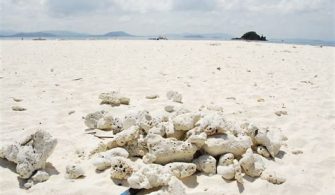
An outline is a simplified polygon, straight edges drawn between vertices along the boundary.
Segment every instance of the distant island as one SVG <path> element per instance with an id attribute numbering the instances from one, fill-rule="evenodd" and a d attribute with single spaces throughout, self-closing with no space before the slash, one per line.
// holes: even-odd
<path id="1" fill-rule="evenodd" d="M 12 35 L 8 35 L 5 37 L 53 37 L 57 36 L 51 33 L 43 32 L 32 32 L 30 33 L 17 33 Z"/>
<path id="2" fill-rule="evenodd" d="M 123 31 L 115 31 L 109 32 L 105 34 L 99 35 L 94 35 L 81 33 L 66 31 L 43 31 L 39 32 L 25 32 L 13 33 L 9 34 L 9 33 L 0 34 L 0 37 L 20 37 L 24 38 L 42 37 L 48 38 L 53 37 L 131 37 L 135 36 Z"/>
<path id="3" fill-rule="evenodd" d="M 251 32 L 248 32 L 243 35 L 239 38 L 234 38 L 231 40 L 252 40 L 263 41 L 267 41 L 265 36 L 261 35 L 260 37 L 256 32 L 253 31 L 249 31 Z"/>
<path id="4" fill-rule="evenodd" d="M 123 31 L 113 31 L 115 32 L 110 32 L 103 35 L 103 36 L 118 37 L 132 37 L 136 35 L 132 35 L 127 33 Z"/>

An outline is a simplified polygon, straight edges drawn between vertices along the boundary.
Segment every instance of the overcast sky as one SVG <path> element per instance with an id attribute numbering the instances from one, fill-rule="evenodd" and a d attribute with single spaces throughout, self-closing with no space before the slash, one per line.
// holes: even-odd
<path id="1" fill-rule="evenodd" d="M 137 35 L 147 35 L 190 32 L 195 33 L 227 33 L 235 36 L 239 36 L 247 31 L 253 30 L 270 38 L 303 38 L 314 39 L 335 40 L 335 0 L 0 0 L 0 30 L 28 31 L 57 30 L 63 30 L 100 34 L 112 31 L 122 30 Z"/>

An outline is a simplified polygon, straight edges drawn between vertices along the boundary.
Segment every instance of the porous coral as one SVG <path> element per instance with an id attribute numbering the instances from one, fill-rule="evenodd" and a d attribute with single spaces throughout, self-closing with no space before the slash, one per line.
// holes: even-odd
<path id="1" fill-rule="evenodd" d="M 145 188 L 143 189 L 148 189 L 156 187 L 164 186 L 168 185 L 168 184 L 171 179 L 172 175 L 169 169 L 168 169 L 161 165 L 155 164 L 149 164 L 143 166 L 137 171 L 134 172 L 127 180 L 131 188 L 140 189 Z"/>
<path id="2" fill-rule="evenodd" d="M 213 135 L 219 133 L 225 133 L 229 131 L 234 133 L 239 132 L 239 128 L 231 122 L 226 120 L 222 114 L 217 112 L 212 112 L 207 114 L 206 114 L 198 121 L 196 125 L 203 131 L 208 135 Z"/>
<path id="3" fill-rule="evenodd" d="M 178 178 L 184 178 L 193 175 L 196 171 L 196 164 L 192 163 L 174 162 L 173 162 L 165 165 L 165 167 L 169 169 L 172 173 L 172 174 Z"/>
<path id="4" fill-rule="evenodd" d="M 84 176 L 85 173 L 83 169 L 80 165 L 75 163 L 76 164 L 71 164 L 66 166 L 66 176 L 71 179 L 76 179 L 80 177 Z"/>
<path id="5" fill-rule="evenodd" d="M 121 179 L 119 180 L 126 179 L 132 174 L 134 169 L 132 164 L 130 160 L 126 158 L 118 156 L 114 157 L 113 156 L 110 160 L 111 166 L 111 178 L 116 179 Z"/>
<path id="6" fill-rule="evenodd" d="M 114 148 L 105 152 L 98 153 L 96 158 L 95 158 L 92 163 L 97 168 L 95 169 L 101 171 L 111 167 L 111 159 L 118 156 L 121 157 L 128 158 L 129 154 L 127 150 L 123 148 L 117 147 L 118 148 Z"/>
<path id="7" fill-rule="evenodd" d="M 254 145 L 259 145 L 264 146 L 273 158 L 279 153 L 284 137 L 279 131 L 270 130 L 266 128 L 259 128 L 252 124 L 246 123 L 242 125 L 242 126 L 247 134 L 251 137 Z"/>
<path id="8" fill-rule="evenodd" d="M 216 159 L 213 157 L 209 155 L 205 154 L 206 155 L 202 155 L 196 159 L 192 160 L 194 161 L 192 162 L 196 164 L 197 171 L 198 170 L 207 174 L 215 174 L 216 172 Z"/>
<path id="9" fill-rule="evenodd" d="M 203 147 L 204 150 L 209 154 L 215 156 L 220 155 L 226 153 L 231 153 L 235 155 L 236 156 L 240 156 L 245 153 L 247 149 L 251 147 L 252 143 L 252 142 L 249 136 L 247 136 L 241 135 L 236 137 L 236 136 L 229 134 L 221 134 L 219 135 L 215 135 L 208 137 Z"/>
<path id="10" fill-rule="evenodd" d="M 249 148 L 240 160 L 239 162 L 246 174 L 252 177 L 256 177 L 260 176 L 265 169 L 265 166 L 261 156 L 257 154 L 254 154 L 252 150 L 250 149 Z"/>
<path id="11" fill-rule="evenodd" d="M 222 175 L 223 178 L 229 180 L 236 179 L 239 183 L 243 183 L 243 177 L 241 168 L 239 163 L 235 158 L 234 160 L 234 156 L 232 153 L 228 153 L 223 155 L 222 155 L 219 160 L 219 162 L 217 168 L 217 174 Z"/>
<path id="12" fill-rule="evenodd" d="M 15 143 L 3 146 L 0 150 L 0 157 L 8 160 L 17 164 L 16 168 L 16 172 L 18 173 L 20 177 L 26 179 L 30 177 L 33 173 L 36 170 L 45 168 L 46 160 L 52 153 L 58 141 L 50 135 L 47 131 L 39 130 L 34 133 L 28 136 L 22 141 L 19 143 Z"/>
<path id="13" fill-rule="evenodd" d="M 102 93 L 99 95 L 99 99 L 101 99 L 101 103 L 99 104 L 108 104 L 112 106 L 120 106 L 118 105 L 123 104 L 128 105 L 130 101 L 130 99 L 126 97 L 121 95 L 119 92 L 115 91 L 110 91 L 112 92 Z"/>
<path id="14" fill-rule="evenodd" d="M 148 134 L 146 138 L 147 142 L 148 149 L 148 153 L 143 157 L 145 159 L 143 159 L 146 163 L 150 163 L 154 162 L 160 164 L 164 164 L 175 161 L 185 162 L 189 162 L 192 161 L 194 153 L 197 151 L 197 147 L 191 143 L 177 140 L 167 139 L 155 134 Z"/>

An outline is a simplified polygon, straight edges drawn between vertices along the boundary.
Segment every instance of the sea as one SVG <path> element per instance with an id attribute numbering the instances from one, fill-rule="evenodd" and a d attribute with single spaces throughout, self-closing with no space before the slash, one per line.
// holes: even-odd
<path id="1" fill-rule="evenodd" d="M 93 36 L 85 36 L 83 37 L 78 36 L 74 37 L 0 37 L 0 40 L 34 40 L 38 41 L 49 40 L 99 40 L 152 40 L 156 38 L 157 37 L 142 36 L 120 37 L 115 37 Z M 320 46 L 328 46 L 335 47 L 335 40 L 327 41 L 323 40 L 319 40 L 297 39 L 268 39 L 270 40 L 263 42 L 266 43 L 289 44 L 303 45 Z M 170 40 L 189 40 L 200 41 L 204 40 L 215 41 L 231 41 L 231 39 L 215 38 L 196 38 L 174 37 L 167 37 L 169 41 Z M 233 40 L 236 41 L 244 41 L 242 40 Z M 165 41 L 167 40 L 162 40 Z"/>

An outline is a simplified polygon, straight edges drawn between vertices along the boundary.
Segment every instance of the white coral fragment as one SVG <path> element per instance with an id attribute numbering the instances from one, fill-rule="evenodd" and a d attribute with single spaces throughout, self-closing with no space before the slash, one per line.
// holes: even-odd
<path id="1" fill-rule="evenodd" d="M 117 146 L 125 146 L 125 145 L 133 140 L 137 139 L 139 136 L 139 129 L 137 126 L 133 126 L 116 134 L 115 135 L 112 140 L 108 141 L 107 146 L 109 148 L 113 148 Z"/>
<path id="2" fill-rule="evenodd" d="M 1 147 L 0 152 L 0 157 L 8 160 L 17 164 L 16 168 L 16 172 L 18 173 L 21 178 L 27 179 L 32 175 L 34 171 L 40 169 L 44 169 L 46 162 L 47 158 L 51 155 L 57 143 L 57 140 L 51 136 L 48 132 L 41 130 L 37 130 L 34 134 L 30 135 L 24 139 L 21 143 L 16 143 L 8 145 Z"/>
<path id="3" fill-rule="evenodd" d="M 186 138 L 187 138 L 186 140 L 191 143 L 196 145 L 199 149 L 204 145 L 206 140 L 207 140 L 207 135 L 206 133 L 199 130 L 199 128 L 195 128 L 191 130 L 186 133 Z"/>
<path id="4" fill-rule="evenodd" d="M 222 155 L 219 160 L 219 162 L 217 168 L 217 172 L 220 176 L 221 174 L 223 178 L 229 180 L 236 179 L 239 183 L 243 183 L 243 177 L 241 168 L 239 163 L 235 158 L 234 160 L 234 156 L 232 153 L 229 153 Z"/>
<path id="5" fill-rule="evenodd" d="M 164 166 L 169 169 L 173 174 L 175 176 L 178 178 L 184 178 L 193 175 L 196 171 L 196 164 L 192 163 L 174 162 L 173 163 L 169 163 Z"/>
<path id="6" fill-rule="evenodd" d="M 175 110 L 174 107 L 175 106 L 169 105 L 165 106 L 164 109 L 165 111 L 170 113 L 174 111 Z"/>
<path id="7" fill-rule="evenodd" d="M 246 150 L 251 147 L 252 143 L 250 137 L 246 136 L 238 136 L 222 134 L 223 135 L 216 135 L 208 137 L 203 147 L 204 150 L 209 154 L 215 156 L 220 155 L 226 153 L 232 153 L 236 156 L 240 156 L 245 153 Z"/>
<path id="8" fill-rule="evenodd" d="M 85 120 L 84 122 L 87 127 L 91 129 L 93 129 L 97 128 L 97 124 L 100 119 L 103 118 L 106 113 L 106 111 L 98 111 L 96 112 L 87 114 L 84 119 Z"/>
<path id="9" fill-rule="evenodd" d="M 240 128 L 238 126 L 231 122 L 226 120 L 222 114 L 220 113 L 214 112 L 216 113 L 211 113 L 207 114 L 202 118 L 198 121 L 196 125 L 203 131 L 206 132 L 207 135 L 213 135 L 219 133 L 223 133 L 230 132 L 234 134 L 238 134 L 236 133 L 240 132 Z"/>
<path id="10" fill-rule="evenodd" d="M 215 174 L 216 172 L 216 159 L 214 157 L 205 154 L 201 156 L 196 159 L 193 160 L 193 163 L 195 163 L 198 170 L 207 174 Z"/>
<path id="11" fill-rule="evenodd" d="M 76 179 L 80 177 L 84 176 L 85 173 L 83 169 L 80 165 L 76 164 L 73 164 L 66 166 L 66 173 L 68 178 L 72 179 Z"/>
<path id="12" fill-rule="evenodd" d="M 48 173 L 42 170 L 38 170 L 31 178 L 32 179 L 34 183 L 40 183 L 48 180 L 50 176 Z"/>
<path id="13" fill-rule="evenodd" d="M 117 156 L 118 157 L 113 157 L 110 159 L 111 167 L 111 178 L 115 179 L 119 179 L 121 180 L 126 179 L 132 174 L 134 169 L 132 164 L 130 160 L 126 158 Z"/>
<path id="14" fill-rule="evenodd" d="M 128 105 L 130 101 L 130 99 L 121 95 L 120 93 L 115 91 L 113 91 L 106 93 L 102 93 L 99 95 L 99 99 L 101 99 L 101 103 L 99 104 L 108 104 L 112 106 L 120 106 L 118 105 L 123 104 Z"/>
<path id="15" fill-rule="evenodd" d="M 148 134 L 146 138 L 149 152 L 144 156 L 144 161 L 146 161 L 146 163 L 150 163 L 154 162 L 160 164 L 164 164 L 175 161 L 188 162 L 192 160 L 193 158 L 194 153 L 197 151 L 197 147 L 191 143 L 177 140 L 167 139 L 164 138 L 159 135 L 153 134 Z"/>
<path id="16" fill-rule="evenodd" d="M 121 157 L 128 158 L 129 154 L 128 151 L 123 148 L 117 147 L 118 148 L 114 148 L 105 152 L 103 152 L 99 153 L 95 159 L 93 160 L 93 164 L 96 168 L 96 170 L 102 171 L 110 167 L 111 165 L 111 160 L 113 157 L 117 157 L 117 156 Z"/>
<path id="17" fill-rule="evenodd" d="M 279 176 L 274 172 L 264 171 L 261 176 L 261 180 L 262 179 L 274 184 L 281 184 L 285 182 L 287 180 L 283 177 Z"/>
<path id="18" fill-rule="evenodd" d="M 258 154 L 259 154 L 267 158 L 271 157 L 270 156 L 270 154 L 266 148 L 267 147 L 261 146 L 257 146 L 257 150 L 256 148 Z"/>
<path id="19" fill-rule="evenodd" d="M 175 177 L 171 177 L 170 181 L 168 182 L 167 186 L 163 186 L 160 190 L 149 193 L 149 195 L 185 195 L 186 193 L 185 187 L 184 186 L 180 180 Z"/>
<path id="20" fill-rule="evenodd" d="M 175 102 L 182 103 L 182 96 L 179 92 L 175 91 L 168 91 L 166 95 L 168 99 L 173 101 Z"/>
<path id="21" fill-rule="evenodd" d="M 138 138 L 131 141 L 127 143 L 127 145 L 123 147 L 129 152 L 129 156 L 134 157 L 143 157 L 148 151 L 147 144 L 145 140 L 143 135 L 140 135 Z"/>
<path id="22" fill-rule="evenodd" d="M 256 177 L 260 176 L 265 169 L 265 166 L 261 156 L 257 154 L 254 154 L 251 149 L 248 149 L 241 159 L 240 160 L 239 162 L 246 174 L 252 177 Z"/>
<path id="23" fill-rule="evenodd" d="M 127 180 L 131 188 L 140 189 L 145 188 L 143 189 L 148 189 L 156 187 L 164 186 L 168 185 L 168 184 L 171 179 L 172 175 L 169 169 L 166 169 L 164 166 L 156 164 L 149 164 L 143 166 L 137 171 L 132 174 Z"/>
<path id="24" fill-rule="evenodd" d="M 259 128 L 251 124 L 246 123 L 242 126 L 250 137 L 251 137 L 254 144 L 255 145 L 260 145 L 264 146 L 273 158 L 279 153 L 282 143 L 284 137 L 280 132 L 272 130 L 272 131 L 265 128 Z"/>
<path id="25" fill-rule="evenodd" d="M 173 122 L 175 130 L 181 130 L 186 131 L 190 130 L 195 127 L 195 125 L 200 118 L 200 114 L 192 113 L 184 113 L 186 114 L 181 114 L 176 116 L 173 118 Z"/>

